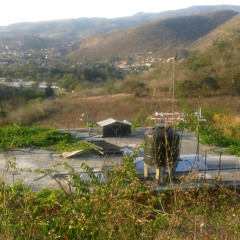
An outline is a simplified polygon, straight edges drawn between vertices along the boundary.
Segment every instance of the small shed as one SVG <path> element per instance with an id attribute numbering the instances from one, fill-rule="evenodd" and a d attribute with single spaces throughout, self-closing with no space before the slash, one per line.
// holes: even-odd
<path id="1" fill-rule="evenodd" d="M 111 118 L 105 120 L 97 122 L 98 126 L 98 131 L 102 136 L 103 137 L 117 137 L 126 136 L 130 134 L 131 134 L 131 123 L 130 123 L 127 121 L 121 121 Z"/>

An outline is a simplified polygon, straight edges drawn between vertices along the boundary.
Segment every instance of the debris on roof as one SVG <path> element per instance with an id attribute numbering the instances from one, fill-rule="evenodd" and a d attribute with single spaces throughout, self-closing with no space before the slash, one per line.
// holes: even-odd
<path id="1" fill-rule="evenodd" d="M 77 151 L 65 152 L 64 152 L 60 154 L 55 155 L 56 157 L 71 158 L 76 157 L 86 152 L 85 150 L 75 150 Z"/>
<path id="2" fill-rule="evenodd" d="M 118 146 L 111 143 L 107 142 L 104 140 L 91 140 L 87 141 L 87 143 L 88 144 L 101 154 L 103 155 L 106 154 L 121 154 L 123 153 L 122 149 Z"/>

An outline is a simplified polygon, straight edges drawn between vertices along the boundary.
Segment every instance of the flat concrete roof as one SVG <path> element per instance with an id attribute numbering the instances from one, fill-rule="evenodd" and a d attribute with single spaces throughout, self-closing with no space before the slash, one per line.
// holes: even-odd
<path id="1" fill-rule="evenodd" d="M 33 149 L 17 149 L 14 151 L 6 153 L 4 152 L 0 153 L 0 181 L 4 181 L 12 184 L 20 180 L 24 185 L 29 186 L 38 191 L 43 188 L 59 188 L 60 186 L 54 178 L 57 178 L 63 186 L 67 185 L 67 178 L 68 172 L 61 163 L 66 162 L 84 177 L 88 177 L 83 174 L 82 163 L 86 163 L 89 167 L 93 168 L 96 174 L 100 173 L 103 167 L 110 168 L 115 165 L 123 165 L 123 155 L 102 155 L 86 153 L 80 155 L 72 158 L 57 157 L 55 152 Z M 182 174 L 191 173 L 195 170 L 199 170 L 198 176 L 208 179 L 212 179 L 221 178 L 222 181 L 240 181 L 240 158 L 231 155 L 221 154 L 221 161 L 220 154 L 212 147 L 199 144 L 193 133 L 183 132 L 181 135 L 181 146 L 180 159 L 176 168 L 176 174 Z M 128 137 L 124 137 L 104 138 L 105 141 L 112 143 L 121 147 L 128 153 L 133 149 L 140 145 L 144 142 L 144 134 L 147 129 L 139 128 Z M 76 131 L 71 132 L 86 139 L 100 139 L 96 134 L 95 130 L 89 133 L 87 130 Z M 143 174 L 144 164 L 143 152 L 140 152 L 140 156 L 136 160 L 136 170 L 141 175 Z M 36 173 L 35 170 L 45 171 L 49 172 Z M 151 173 L 155 175 L 155 169 L 150 169 Z M 207 170 L 205 173 L 203 169 Z"/>

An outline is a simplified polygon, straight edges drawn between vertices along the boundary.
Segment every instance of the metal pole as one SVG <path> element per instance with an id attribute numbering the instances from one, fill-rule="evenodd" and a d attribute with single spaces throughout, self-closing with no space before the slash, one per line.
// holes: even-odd
<path id="1" fill-rule="evenodd" d="M 222 152 L 220 152 L 220 155 L 218 169 L 218 173 L 217 178 L 219 179 L 220 178 L 220 174 L 221 162 L 221 158 Z"/>
<path id="2" fill-rule="evenodd" d="M 204 172 L 204 182 L 206 179 L 206 174 L 207 160 L 207 151 L 205 151 L 205 159 Z"/>
<path id="3" fill-rule="evenodd" d="M 175 58 L 173 58 L 173 89 L 172 104 L 172 121 L 174 124 L 174 117 L 173 119 L 174 111 L 175 110 L 174 107 L 175 91 Z"/>

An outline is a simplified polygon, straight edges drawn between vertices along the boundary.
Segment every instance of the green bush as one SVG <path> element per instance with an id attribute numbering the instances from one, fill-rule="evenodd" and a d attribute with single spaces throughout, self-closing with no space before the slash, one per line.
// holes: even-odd
<path id="1" fill-rule="evenodd" d="M 218 128 L 215 124 L 208 122 L 202 124 L 198 124 L 197 121 L 189 121 L 188 123 L 184 122 L 180 123 L 177 127 L 188 129 L 192 131 L 195 131 L 196 135 L 199 135 L 201 143 L 218 147 L 223 147 L 227 148 L 227 152 L 235 155 L 240 156 L 240 141 L 239 137 L 237 138 L 229 136 L 224 135 L 222 130 Z"/>

